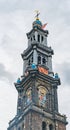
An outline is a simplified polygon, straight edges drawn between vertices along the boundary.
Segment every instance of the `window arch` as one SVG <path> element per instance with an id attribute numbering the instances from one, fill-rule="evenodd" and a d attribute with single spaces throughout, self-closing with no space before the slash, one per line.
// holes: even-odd
<path id="1" fill-rule="evenodd" d="M 41 64 L 41 56 L 39 54 L 38 59 L 38 64 Z"/>
<path id="2" fill-rule="evenodd" d="M 51 123 L 49 126 L 49 130 L 53 130 L 53 125 Z"/>
<path id="3" fill-rule="evenodd" d="M 35 35 L 33 35 L 33 39 L 35 42 Z"/>
<path id="4" fill-rule="evenodd" d="M 29 58 L 28 65 L 30 65 L 30 60 Z"/>
<path id="5" fill-rule="evenodd" d="M 30 57 L 29 58 L 28 63 L 29 67 L 33 62 L 33 54 L 32 53 Z"/>
<path id="6" fill-rule="evenodd" d="M 31 61 L 33 64 L 33 54 L 31 57 Z"/>
<path id="7" fill-rule="evenodd" d="M 45 66 L 46 64 L 46 60 L 44 56 L 42 59 L 42 62 Z"/>
<path id="8" fill-rule="evenodd" d="M 43 43 L 44 38 L 45 37 L 41 36 L 41 40 Z"/>
<path id="9" fill-rule="evenodd" d="M 40 42 L 40 35 L 38 33 L 38 42 Z"/>
<path id="10" fill-rule="evenodd" d="M 46 122 L 44 120 L 42 123 L 42 130 L 46 130 Z"/>
<path id="11" fill-rule="evenodd" d="M 32 38 L 31 36 L 31 40 L 32 42 Z"/>

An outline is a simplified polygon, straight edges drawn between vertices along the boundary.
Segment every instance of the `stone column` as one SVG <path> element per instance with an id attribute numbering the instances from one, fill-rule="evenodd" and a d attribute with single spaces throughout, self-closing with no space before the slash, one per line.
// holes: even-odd
<path id="1" fill-rule="evenodd" d="M 34 49 L 33 54 L 33 63 L 37 65 L 37 53 L 36 46 L 34 46 L 33 49 Z"/>
<path id="2" fill-rule="evenodd" d="M 48 46 L 47 45 L 47 36 L 44 36 L 44 45 Z"/>
<path id="3" fill-rule="evenodd" d="M 17 110 L 17 114 L 20 114 L 22 111 L 22 93 L 19 92 L 18 95 L 18 99 Z"/>
<path id="4" fill-rule="evenodd" d="M 54 86 L 54 109 L 57 113 L 58 111 L 58 101 L 57 90 L 57 86 Z"/>
<path id="5" fill-rule="evenodd" d="M 52 56 L 49 56 L 48 59 L 48 63 L 49 71 L 52 72 Z"/>
<path id="6" fill-rule="evenodd" d="M 37 38 L 38 34 L 36 30 L 35 32 L 35 39 L 37 42 L 38 38 L 38 36 Z"/>
<path id="7" fill-rule="evenodd" d="M 31 44 L 31 39 L 29 37 L 28 42 L 28 46 L 32 45 Z"/>
<path id="8" fill-rule="evenodd" d="M 55 126 L 55 130 L 58 130 L 58 123 L 56 122 Z"/>
<path id="9" fill-rule="evenodd" d="M 49 122 L 47 122 L 47 127 L 46 125 L 47 129 L 48 130 L 49 130 Z"/>

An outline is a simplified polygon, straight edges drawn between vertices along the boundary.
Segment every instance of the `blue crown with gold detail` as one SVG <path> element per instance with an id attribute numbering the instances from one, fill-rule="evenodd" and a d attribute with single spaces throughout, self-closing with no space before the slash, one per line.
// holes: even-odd
<path id="1" fill-rule="evenodd" d="M 33 23 L 33 28 L 37 27 L 41 28 L 42 27 L 42 23 L 39 19 L 39 14 L 40 14 L 37 10 L 36 13 L 37 13 L 35 17 L 36 17 L 36 19 Z"/>

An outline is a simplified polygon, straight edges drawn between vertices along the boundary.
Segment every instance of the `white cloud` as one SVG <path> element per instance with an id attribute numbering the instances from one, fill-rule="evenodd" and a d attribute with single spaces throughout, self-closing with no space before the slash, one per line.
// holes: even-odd
<path id="1" fill-rule="evenodd" d="M 60 79 L 61 77 L 61 81 L 64 87 L 66 84 L 66 88 L 68 84 L 69 87 L 70 83 L 70 62 L 64 61 L 64 62 L 57 64 L 55 64 L 54 69 L 55 71 L 56 69 L 59 74 Z"/>
<path id="2" fill-rule="evenodd" d="M 13 82 L 14 78 L 14 76 L 11 72 L 7 71 L 4 65 L 5 64 L 0 63 L 0 80 L 4 80 L 2 81 L 6 80 L 10 82 L 9 83 Z"/>
<path id="3" fill-rule="evenodd" d="M 69 130 L 70 126 L 69 127 L 70 123 L 70 105 L 69 104 L 70 100 L 69 95 L 70 97 L 70 88 L 69 90 L 68 86 L 64 86 L 63 84 L 63 86 L 59 86 L 58 91 L 59 89 L 58 93 L 59 107 L 59 112 L 63 114 L 64 115 L 66 115 L 68 123 L 67 128 L 67 130 Z"/>
<path id="4" fill-rule="evenodd" d="M 1 86 L 0 95 L 0 116 L 1 120 L 0 123 L 1 121 L 0 129 L 4 130 L 7 129 L 8 125 L 8 122 L 6 121 L 10 121 L 12 116 L 12 119 L 16 113 L 16 109 L 17 105 L 16 102 L 17 104 L 17 93 L 12 83 L 12 88 L 11 85 L 6 82 L 3 80 L 4 81 L 0 81 L 0 88 Z"/>

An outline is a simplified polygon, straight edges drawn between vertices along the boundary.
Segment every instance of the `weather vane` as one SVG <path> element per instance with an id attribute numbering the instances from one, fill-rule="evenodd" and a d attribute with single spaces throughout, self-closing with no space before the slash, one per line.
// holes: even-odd
<path id="1" fill-rule="evenodd" d="M 36 14 L 35 18 L 37 19 L 35 20 L 39 19 L 40 12 L 37 10 L 35 10 Z"/>

